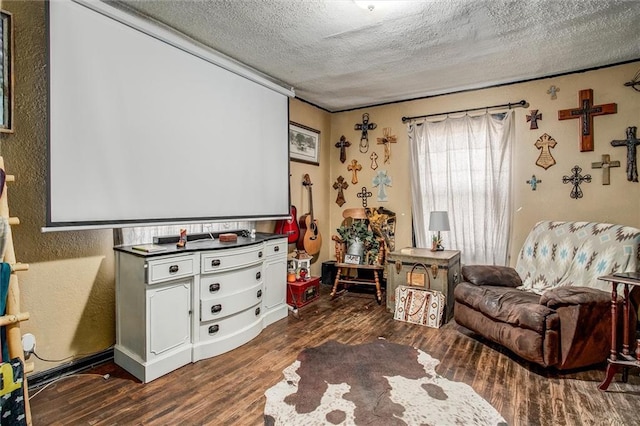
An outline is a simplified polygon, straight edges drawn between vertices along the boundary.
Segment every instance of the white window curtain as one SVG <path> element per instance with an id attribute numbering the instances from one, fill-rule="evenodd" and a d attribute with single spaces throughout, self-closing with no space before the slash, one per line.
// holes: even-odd
<path id="1" fill-rule="evenodd" d="M 216 233 L 234 230 L 252 230 L 255 226 L 254 222 L 248 221 L 242 221 L 238 222 L 224 222 L 205 224 L 192 224 L 155 226 L 141 227 L 123 228 L 119 231 L 121 235 L 114 234 L 115 245 L 127 245 L 152 243 L 154 237 L 161 236 L 178 236 L 181 229 L 187 229 L 187 235 L 201 233 Z"/>
<path id="2" fill-rule="evenodd" d="M 460 250 L 462 264 L 485 264 L 508 265 L 508 245 L 511 226 L 511 167 L 512 145 L 514 128 L 512 111 L 499 114 L 486 113 L 479 115 L 454 118 L 448 117 L 435 123 L 425 120 L 408 122 L 410 151 L 414 230 L 417 247 L 430 247 L 429 215 L 431 211 L 448 211 L 451 231 L 442 233 L 445 248 Z"/>

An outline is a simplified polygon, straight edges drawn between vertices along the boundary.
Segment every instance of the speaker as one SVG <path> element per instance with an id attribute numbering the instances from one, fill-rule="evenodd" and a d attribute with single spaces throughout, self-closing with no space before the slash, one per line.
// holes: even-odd
<path id="1" fill-rule="evenodd" d="M 337 269 L 335 265 L 337 261 L 326 261 L 322 263 L 321 274 L 321 283 L 329 285 L 333 285 L 337 273 Z"/>

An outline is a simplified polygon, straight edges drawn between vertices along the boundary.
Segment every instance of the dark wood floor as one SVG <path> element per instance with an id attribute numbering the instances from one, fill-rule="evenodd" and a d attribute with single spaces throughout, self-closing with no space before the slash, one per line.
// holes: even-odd
<path id="1" fill-rule="evenodd" d="M 398 322 L 367 294 L 349 293 L 334 301 L 329 300 L 327 286 L 323 286 L 321 298 L 300 309 L 301 320 L 291 316 L 268 327 L 255 339 L 242 347 L 212 359 L 204 360 L 181 368 L 148 384 L 142 384 L 113 363 L 100 366 L 89 373 L 110 374 L 107 380 L 95 375 L 86 375 L 64 379 L 50 386 L 31 400 L 34 425 L 170 425 L 263 425 L 264 391 L 282 379 L 282 370 L 294 361 L 299 351 L 333 339 L 345 343 L 359 343 L 371 341 L 381 336 L 393 342 L 415 346 L 441 361 L 436 371 L 448 379 L 467 383 L 494 406 L 511 425 L 640 425 L 640 378 L 637 370 L 631 372 L 628 383 L 621 383 L 619 374 L 605 394 L 596 388 L 604 376 L 603 367 L 560 375 L 545 371 L 513 357 L 499 348 L 487 344 L 452 321 L 439 330 Z"/>

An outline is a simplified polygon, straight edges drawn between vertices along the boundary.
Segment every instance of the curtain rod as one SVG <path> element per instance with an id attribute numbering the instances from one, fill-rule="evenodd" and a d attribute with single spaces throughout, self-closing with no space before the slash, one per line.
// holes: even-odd
<path id="1" fill-rule="evenodd" d="M 524 99 L 518 102 L 482 107 L 460 110 L 419 116 L 407 117 L 402 117 L 402 122 L 405 123 L 412 120 L 417 119 L 459 113 L 491 109 L 508 107 L 510 109 L 513 107 L 528 107 L 529 105 Z"/>

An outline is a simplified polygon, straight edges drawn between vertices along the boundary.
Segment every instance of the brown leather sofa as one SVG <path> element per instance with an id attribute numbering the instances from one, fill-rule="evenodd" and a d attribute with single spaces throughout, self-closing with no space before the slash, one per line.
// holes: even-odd
<path id="1" fill-rule="evenodd" d="M 482 336 L 503 346 L 522 358 L 545 367 L 554 367 L 560 370 L 577 368 L 604 362 L 609 355 L 611 342 L 611 293 L 606 290 L 606 283 L 600 282 L 592 285 L 603 285 L 599 288 L 582 286 L 580 282 L 561 283 L 548 269 L 555 266 L 551 258 L 540 260 L 543 255 L 540 251 L 545 232 L 552 232 L 557 236 L 558 222 L 546 222 L 537 224 L 544 230 L 534 228 L 535 238 L 523 246 L 518 265 L 514 268 L 503 266 L 475 265 L 462 267 L 462 282 L 457 285 L 454 292 L 454 317 L 457 323 Z M 592 277 L 601 276 L 613 272 L 610 268 L 635 268 L 640 257 L 640 231 L 636 230 L 623 235 L 631 235 L 632 245 L 631 257 L 623 265 L 620 257 L 611 257 L 610 265 L 601 271 L 592 271 Z M 582 270 L 577 270 L 574 259 L 565 260 L 567 271 L 554 271 L 561 277 L 586 273 L 585 268 L 604 268 L 604 262 L 580 263 Z M 634 287 L 632 294 L 631 324 L 636 324 L 640 288 Z M 545 275 L 553 285 L 536 292 L 535 286 L 546 279 L 539 278 Z M 559 257 L 560 247 L 566 247 L 565 241 L 551 243 L 553 255 Z M 567 251 L 574 256 L 579 256 L 581 248 Z M 625 239 L 624 252 L 629 253 L 629 239 Z M 588 250 L 605 252 L 588 244 Z M 583 237 L 588 230 L 575 228 Z M 601 229 L 596 227 L 593 235 L 602 235 Z M 528 287 L 521 277 L 533 281 Z M 622 315 L 622 305 L 620 299 L 618 312 Z M 567 234 L 570 226 L 560 230 Z M 538 264 L 530 268 L 531 259 Z M 636 330 L 629 330 L 630 339 Z M 618 324 L 623 324 L 620 317 Z"/>

